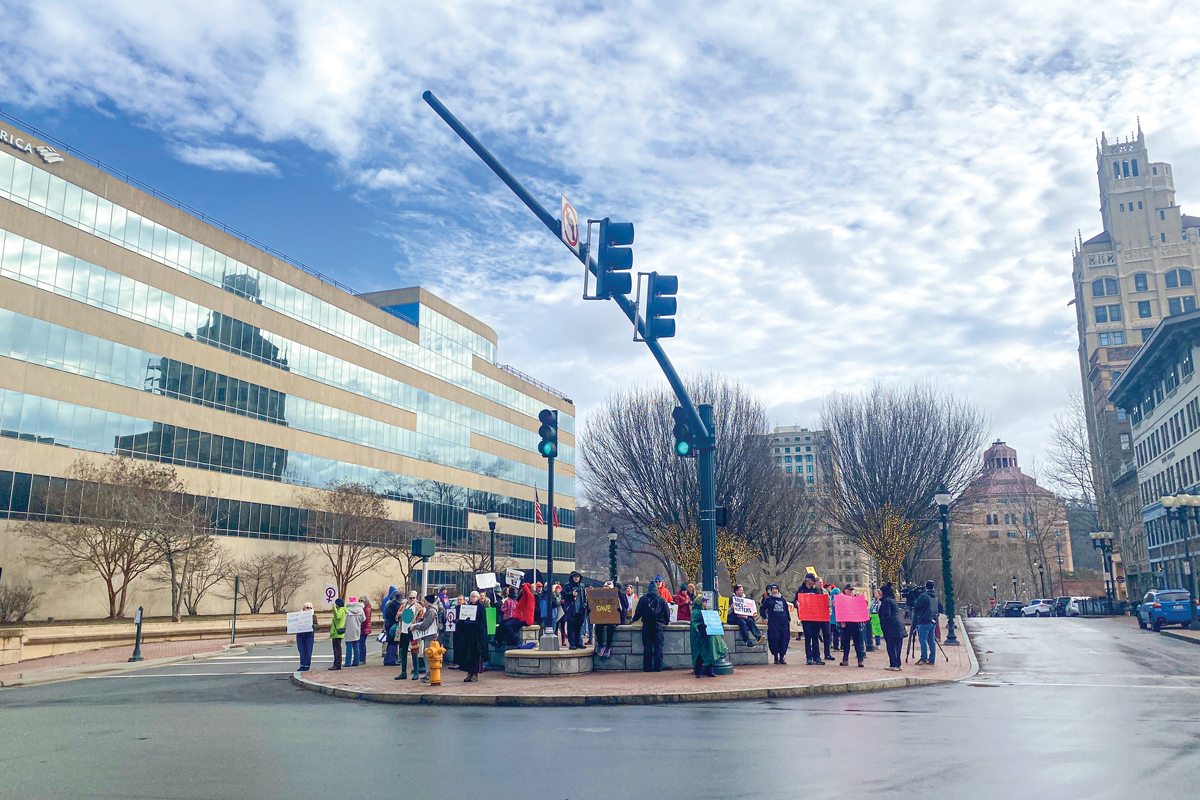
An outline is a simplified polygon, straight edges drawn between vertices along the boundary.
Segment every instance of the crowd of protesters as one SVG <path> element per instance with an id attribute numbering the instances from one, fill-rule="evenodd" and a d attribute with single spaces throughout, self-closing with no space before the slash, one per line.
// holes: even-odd
<path id="1" fill-rule="evenodd" d="M 401 668 L 395 680 L 430 680 L 423 650 L 439 637 L 451 647 L 452 661 L 446 666 L 466 672 L 465 682 L 473 682 L 487 669 L 490 644 L 504 649 L 535 646 L 521 641 L 521 629 L 532 626 L 556 633 L 563 648 L 575 650 L 594 644 L 597 657 L 611 656 L 616 624 L 591 624 L 588 594 L 579 572 L 572 572 L 564 584 L 523 583 L 520 587 L 501 587 L 462 595 L 453 589 L 420 597 L 416 590 L 403 594 L 392 586 L 381 602 L 383 665 Z M 905 620 L 912 620 L 911 636 L 920 646 L 918 665 L 933 665 L 937 654 L 939 603 L 933 580 L 922 587 L 906 586 L 899 597 L 891 582 L 875 590 L 868 604 L 871 622 L 838 621 L 833 600 L 837 594 L 857 595 L 857 587 L 828 585 L 809 572 L 789 603 L 778 584 L 769 585 L 755 607 L 747 603 L 731 604 L 726 621 L 749 648 L 766 641 L 775 664 L 784 666 L 791 638 L 793 613 L 797 613 L 801 595 L 818 594 L 828 596 L 829 620 L 802 620 L 796 639 L 804 645 L 806 665 L 825 665 L 841 650 L 840 665 L 847 666 L 852 649 L 858 666 L 864 667 L 870 639 L 886 648 L 889 670 L 900 671 L 904 643 L 910 636 Z M 615 586 L 611 580 L 603 586 L 617 589 L 621 624 L 641 624 L 644 671 L 662 671 L 665 630 L 672 621 L 690 626 L 695 676 L 713 676 L 713 665 L 727 655 L 722 632 L 708 632 L 702 612 L 708 610 L 707 598 L 691 583 L 682 584 L 674 594 L 665 586 L 662 576 L 656 576 L 640 596 L 633 585 Z M 367 597 L 350 597 L 348 603 L 336 598 L 331 611 L 330 631 L 334 660 L 331 670 L 342 670 L 344 647 L 346 668 L 367 664 L 367 639 L 372 633 L 372 605 Z M 296 635 L 302 670 L 311 669 L 313 633 Z M 747 599 L 744 586 L 733 586 L 734 598 Z M 759 619 L 767 627 L 765 636 L 759 628 Z M 314 613 L 313 631 L 319 626 Z"/>

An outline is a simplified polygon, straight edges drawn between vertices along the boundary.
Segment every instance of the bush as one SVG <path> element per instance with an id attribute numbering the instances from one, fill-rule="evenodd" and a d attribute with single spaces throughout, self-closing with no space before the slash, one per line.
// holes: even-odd
<path id="1" fill-rule="evenodd" d="M 0 624 L 22 622 L 37 606 L 41 593 L 36 591 L 31 583 L 9 583 L 0 584 Z"/>

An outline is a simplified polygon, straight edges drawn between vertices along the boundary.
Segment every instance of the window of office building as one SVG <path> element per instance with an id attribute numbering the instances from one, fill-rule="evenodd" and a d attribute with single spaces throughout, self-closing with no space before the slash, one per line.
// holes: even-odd
<path id="1" fill-rule="evenodd" d="M 1139 318 L 1148 318 L 1152 316 L 1151 304 L 1150 301 L 1139 301 L 1137 304 L 1138 314 Z"/>
<path id="2" fill-rule="evenodd" d="M 1169 308 L 1169 314 L 1172 316 L 1187 312 L 1194 311 L 1196 307 L 1195 296 L 1181 297 L 1169 298 L 1168 302 Z"/>
<path id="3" fill-rule="evenodd" d="M 1148 281 L 1146 273 L 1138 273 L 1134 275 L 1135 291 L 1140 292 L 1148 290 Z"/>

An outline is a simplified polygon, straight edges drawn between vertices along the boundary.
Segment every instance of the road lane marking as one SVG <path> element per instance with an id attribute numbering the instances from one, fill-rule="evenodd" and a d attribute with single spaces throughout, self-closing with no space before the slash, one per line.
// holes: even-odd
<path id="1" fill-rule="evenodd" d="M 275 671 L 267 672 L 223 672 L 189 673 L 147 674 L 115 675 L 106 675 L 84 676 L 88 679 L 124 679 L 147 678 L 186 677 L 209 676 L 265 675 L 291 675 L 294 671 L 285 671 L 281 672 Z"/>

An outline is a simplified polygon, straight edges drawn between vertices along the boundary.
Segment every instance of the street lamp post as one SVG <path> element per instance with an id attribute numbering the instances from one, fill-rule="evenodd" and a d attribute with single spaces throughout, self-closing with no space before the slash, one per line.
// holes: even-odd
<path id="1" fill-rule="evenodd" d="M 995 583 L 993 583 L 993 600 L 997 600 L 998 598 L 997 594 L 998 590 L 998 585 Z"/>
<path id="2" fill-rule="evenodd" d="M 1062 549 L 1062 541 L 1056 541 L 1057 562 L 1060 586 L 1060 595 L 1065 595 L 1065 590 L 1063 581 L 1062 568 L 1064 563 L 1064 559 L 1061 553 Z"/>
<path id="3" fill-rule="evenodd" d="M 1018 601 L 1017 586 L 1017 576 L 1013 574 L 1012 578 L 1013 590 L 1013 599 Z"/>
<path id="4" fill-rule="evenodd" d="M 1183 507 L 1182 514 L 1184 529 L 1184 569 L 1187 575 L 1187 587 L 1190 594 L 1190 606 L 1191 620 L 1188 626 L 1190 630 L 1200 630 L 1200 620 L 1198 620 L 1196 584 L 1190 550 L 1190 530 L 1192 520 L 1196 521 L 1198 529 L 1200 529 L 1200 496 L 1194 495 L 1182 495 L 1175 499 L 1179 505 Z M 1187 511 L 1188 507 L 1193 511 L 1190 519 Z"/>
<path id="5" fill-rule="evenodd" d="M 609 569 L 610 579 L 615 585 L 618 577 L 617 562 L 617 543 L 618 535 L 615 527 L 611 527 L 608 535 L 609 543 Z"/>
<path id="6" fill-rule="evenodd" d="M 955 632 L 955 607 L 949 534 L 949 507 L 952 497 L 943 483 L 935 494 L 934 501 L 939 508 L 941 525 L 941 539 L 943 582 L 946 599 L 947 635 L 943 643 L 946 647 L 959 645 Z"/>
<path id="7" fill-rule="evenodd" d="M 1046 597 L 1046 587 L 1044 579 L 1044 564 L 1038 564 L 1039 580 L 1042 597 Z"/>
<path id="8" fill-rule="evenodd" d="M 1090 532 L 1090 536 L 1094 548 L 1100 550 L 1102 555 L 1102 562 L 1105 573 L 1105 590 L 1111 614 L 1113 602 L 1113 584 L 1116 578 L 1112 574 L 1111 556 L 1113 549 L 1113 534 L 1108 532 Z"/>
<path id="9" fill-rule="evenodd" d="M 494 509 L 490 509 L 486 514 L 486 517 L 490 532 L 490 570 L 494 573 L 496 568 L 495 551 L 495 535 L 496 525 L 499 518 L 498 512 Z"/>

